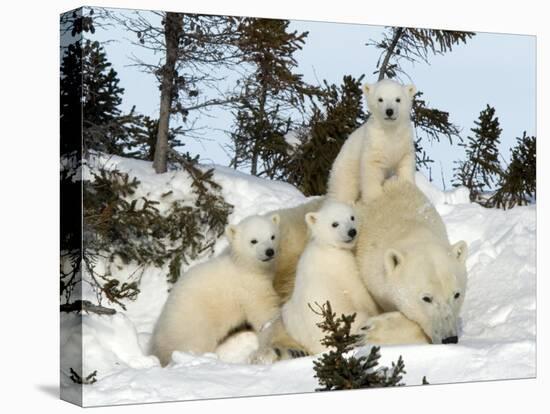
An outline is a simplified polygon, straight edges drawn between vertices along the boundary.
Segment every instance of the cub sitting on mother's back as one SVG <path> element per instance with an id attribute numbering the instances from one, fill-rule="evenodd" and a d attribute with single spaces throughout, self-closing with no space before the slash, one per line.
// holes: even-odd
<path id="1" fill-rule="evenodd" d="M 361 199 L 366 201 L 375 198 L 381 194 L 384 181 L 392 175 L 413 183 L 415 171 L 415 156 L 412 125 L 410 117 L 412 101 L 417 89 L 412 85 L 404 86 L 391 80 L 383 80 L 373 84 L 365 84 L 364 89 L 370 114 L 368 121 L 352 133 L 347 139 L 334 162 L 329 176 L 328 187 L 328 195 L 335 200 L 347 203 L 351 203 Z"/>
<path id="2" fill-rule="evenodd" d="M 271 349 L 270 337 L 271 329 L 267 329 L 280 315 L 279 309 L 280 301 L 272 285 L 274 273 L 273 260 L 277 253 L 279 238 L 279 216 L 275 214 L 269 217 L 252 216 L 247 218 L 237 225 L 229 225 L 226 229 L 226 235 L 230 243 L 229 251 L 211 260 L 193 267 L 179 279 L 173 288 L 156 325 L 152 340 L 152 353 L 158 357 L 163 366 L 169 362 L 173 351 L 200 353 L 214 352 L 229 336 L 241 327 L 254 331 L 258 334 L 259 348 L 255 356 L 256 361 L 275 359 L 275 351 Z"/>
<path id="3" fill-rule="evenodd" d="M 311 353 L 319 353 L 327 350 L 320 342 L 324 335 L 316 323 L 322 322 L 322 317 L 314 312 L 316 303 L 322 304 L 329 300 L 335 314 L 357 314 L 352 329 L 355 334 L 364 326 L 368 318 L 377 314 L 376 306 L 360 278 L 357 264 L 352 249 L 355 244 L 358 223 L 354 210 L 348 205 L 327 200 L 318 212 L 309 212 L 304 216 L 311 233 L 311 238 L 299 260 L 297 267 L 295 285 L 291 298 L 283 307 L 282 312 L 283 321 L 288 333 Z"/>

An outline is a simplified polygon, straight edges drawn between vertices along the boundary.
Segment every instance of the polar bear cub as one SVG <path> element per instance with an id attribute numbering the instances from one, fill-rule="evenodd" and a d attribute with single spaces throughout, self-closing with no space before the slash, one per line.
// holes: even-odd
<path id="1" fill-rule="evenodd" d="M 283 321 L 288 333 L 311 353 L 319 353 L 327 350 L 320 342 L 324 335 L 317 325 L 322 318 L 312 310 L 316 308 L 316 302 L 320 305 L 329 300 L 336 315 L 357 313 L 352 329 L 357 334 L 364 325 L 370 315 L 377 315 L 377 308 L 361 280 L 356 260 L 352 251 L 355 244 L 358 225 L 357 217 L 352 207 L 338 202 L 326 201 L 318 212 L 310 212 L 305 215 L 305 220 L 310 230 L 311 238 L 299 260 L 297 267 L 295 285 L 291 298 L 283 305 L 282 312 Z"/>
<path id="2" fill-rule="evenodd" d="M 234 333 L 243 330 L 253 330 L 258 336 L 258 349 L 252 358 L 253 362 L 271 362 L 275 357 L 275 352 L 270 346 L 271 324 L 280 317 L 280 300 L 272 285 L 274 273 L 273 260 L 277 255 L 279 239 L 279 216 L 275 214 L 268 217 L 250 216 L 237 225 L 229 225 L 225 230 L 231 247 L 219 256 L 204 263 L 195 266 L 182 276 L 174 286 L 163 309 L 154 331 L 152 339 L 152 353 L 157 356 L 163 366 L 169 362 L 173 351 L 182 351 L 196 353 L 216 352 L 217 348 Z"/>
<path id="3" fill-rule="evenodd" d="M 328 196 L 336 200 L 346 203 L 351 203 L 361 199 L 366 201 L 377 197 L 382 193 L 382 185 L 385 179 L 393 175 L 413 183 L 415 179 L 415 154 L 412 123 L 410 117 L 413 98 L 416 92 L 415 85 L 403 85 L 391 80 L 383 80 L 373 84 L 366 84 L 363 88 L 367 100 L 367 104 L 370 114 L 368 121 L 352 133 L 345 142 L 333 164 L 329 177 L 328 186 Z"/>

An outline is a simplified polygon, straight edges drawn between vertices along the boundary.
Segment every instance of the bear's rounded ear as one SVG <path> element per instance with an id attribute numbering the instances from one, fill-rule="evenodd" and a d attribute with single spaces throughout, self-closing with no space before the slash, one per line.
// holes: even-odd
<path id="1" fill-rule="evenodd" d="M 231 242 L 234 240 L 237 230 L 237 227 L 234 225 L 228 225 L 225 230 L 225 234 L 228 240 Z"/>
<path id="2" fill-rule="evenodd" d="M 305 215 L 305 220 L 308 225 L 309 226 L 311 227 L 316 224 L 317 220 L 317 214 L 313 212 L 310 212 Z"/>
<path id="3" fill-rule="evenodd" d="M 387 276 L 393 273 L 397 267 L 403 263 L 404 259 L 403 255 L 395 249 L 391 248 L 386 251 L 384 258 L 384 264 Z"/>
<path id="4" fill-rule="evenodd" d="M 409 97 L 411 98 L 414 97 L 417 91 L 415 85 L 411 84 L 407 85 L 406 84 L 405 88 Z"/>
<path id="5" fill-rule="evenodd" d="M 467 256 L 468 252 L 468 248 L 466 242 L 462 241 L 460 241 L 454 244 L 453 244 L 451 248 L 454 255 L 460 263 L 465 263 Z"/>
<path id="6" fill-rule="evenodd" d="M 272 222 L 277 225 L 279 225 L 280 221 L 280 218 L 279 214 L 273 214 L 271 217 Z"/>
<path id="7" fill-rule="evenodd" d="M 368 83 L 365 83 L 363 86 L 363 91 L 366 96 L 368 96 L 373 90 L 373 85 Z"/>

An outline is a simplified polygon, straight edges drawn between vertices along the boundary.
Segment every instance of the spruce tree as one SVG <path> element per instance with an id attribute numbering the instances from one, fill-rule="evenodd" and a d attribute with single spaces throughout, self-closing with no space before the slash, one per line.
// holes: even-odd
<path id="1" fill-rule="evenodd" d="M 518 144 L 511 151 L 511 160 L 508 166 L 500 178 L 497 191 L 493 195 L 488 201 L 488 206 L 506 209 L 507 208 L 512 208 L 517 205 L 526 205 L 534 201 L 536 197 L 536 136 L 528 136 L 524 130 L 522 137 L 516 138 Z"/>
<path id="2" fill-rule="evenodd" d="M 294 54 L 302 48 L 308 33 L 289 32 L 289 21 L 272 19 L 246 18 L 239 25 L 240 38 L 237 44 L 243 55 L 245 64 L 250 67 L 252 72 L 242 80 L 242 94 L 236 106 L 234 131 L 231 135 L 235 154 L 232 165 L 236 168 L 248 167 L 252 175 L 275 178 L 287 154 L 288 146 L 284 136 L 297 124 L 293 119 L 293 112 L 304 110 L 305 97 L 311 97 L 317 94 L 317 90 L 304 82 L 301 75 L 294 73 L 297 64 Z"/>
<path id="3" fill-rule="evenodd" d="M 134 108 L 127 114 L 122 114 L 119 107 L 122 102 L 124 89 L 119 86 L 120 80 L 117 73 L 107 59 L 104 49 L 99 42 L 86 39 L 82 49 L 82 88 L 83 134 L 84 146 L 86 150 L 94 150 L 116 155 L 126 155 L 135 144 L 143 139 L 144 129 L 141 116 L 137 115 Z"/>
<path id="4" fill-rule="evenodd" d="M 61 299 L 68 303 L 73 302 L 75 297 L 81 297 L 82 264 L 82 230 L 81 226 L 82 206 L 82 164 L 82 112 L 81 108 L 82 88 L 82 40 L 84 32 L 93 32 L 94 28 L 91 10 L 88 15 L 81 9 L 63 13 L 60 18 L 62 46 L 61 44 L 60 85 L 60 196 L 60 290 Z"/>
<path id="5" fill-rule="evenodd" d="M 391 368 L 385 367 L 378 367 L 380 355 L 380 347 L 372 346 L 368 356 L 357 357 L 349 354 L 360 339 L 360 335 L 350 333 L 351 327 L 357 314 L 343 315 L 337 318 L 331 307 L 330 302 L 327 302 L 321 306 L 317 304 L 318 309 L 311 309 L 324 318 L 317 326 L 327 335 L 320 342 L 329 349 L 317 360 L 313 362 L 315 375 L 322 387 L 315 391 L 323 391 L 353 389 L 396 386 L 405 385 L 401 382 L 403 376 L 406 372 L 404 363 L 400 355 L 397 363 L 392 363 Z"/>
<path id="6" fill-rule="evenodd" d="M 499 152 L 498 147 L 500 143 L 500 135 L 502 130 L 498 119 L 495 115 L 495 108 L 488 105 L 485 109 L 481 111 L 478 119 L 474 122 L 476 127 L 472 128 L 473 136 L 468 136 L 467 142 L 459 145 L 465 146 L 466 160 L 459 162 L 454 175 L 453 186 L 466 186 L 470 191 L 470 200 L 484 204 L 482 196 L 483 192 L 493 187 L 503 172 L 499 160 Z"/>
<path id="7" fill-rule="evenodd" d="M 312 103 L 312 115 L 306 124 L 297 130 L 299 143 L 289 151 L 290 155 L 287 160 L 281 166 L 283 179 L 291 183 L 301 190 L 307 196 L 325 194 L 328 177 L 332 164 L 348 136 L 366 120 L 366 114 L 363 108 L 363 93 L 361 87 L 363 80 L 363 75 L 357 79 L 347 74 L 339 87 L 335 84 L 329 85 L 326 81 L 317 102 Z"/>
<path id="8" fill-rule="evenodd" d="M 61 125 L 62 131 L 72 130 L 74 135 L 79 135 L 82 127 L 83 145 L 85 153 L 92 150 L 118 155 L 128 154 L 132 148 L 144 139 L 145 127 L 142 123 L 142 117 L 136 114 L 134 108 L 127 114 L 122 114 L 119 108 L 124 90 L 119 85 L 120 81 L 116 72 L 108 61 L 103 47 L 97 42 L 85 38 L 68 45 L 62 58 L 61 70 Z M 62 145 L 71 140 L 62 139 Z"/>
<path id="9" fill-rule="evenodd" d="M 137 122 L 134 125 L 135 130 L 131 130 L 132 139 L 128 143 L 128 148 L 126 152 L 126 156 L 149 161 L 154 161 L 155 148 L 158 135 L 159 120 L 148 116 L 139 115 Z M 170 128 L 168 136 L 168 148 L 167 161 L 172 163 L 177 162 L 174 155 L 178 146 L 182 148 L 183 144 L 179 138 L 182 134 L 182 127 L 179 126 L 174 128 Z"/>
<path id="10" fill-rule="evenodd" d="M 82 52 L 83 62 L 82 72 L 83 94 L 83 107 L 87 125 L 99 125 L 106 124 L 119 116 L 121 112 L 118 107 L 122 101 L 122 96 L 124 89 L 119 86 L 120 80 L 116 72 L 112 67 L 111 63 L 107 59 L 104 49 L 99 42 L 86 39 L 84 45 Z"/>
<path id="11" fill-rule="evenodd" d="M 82 123 L 82 112 L 81 108 L 82 90 L 82 50 L 80 39 L 68 45 L 62 59 L 60 69 L 60 122 L 62 155 L 77 149 L 75 145 L 80 146 L 80 139 L 75 138 L 80 136 Z"/>

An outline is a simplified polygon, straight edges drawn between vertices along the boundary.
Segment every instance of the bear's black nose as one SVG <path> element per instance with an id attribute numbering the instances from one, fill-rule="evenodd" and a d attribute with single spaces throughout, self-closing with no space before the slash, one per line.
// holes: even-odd
<path id="1" fill-rule="evenodd" d="M 271 257 L 274 255 L 274 250 L 271 248 L 267 249 L 265 252 L 266 256 Z"/>
<path id="2" fill-rule="evenodd" d="M 389 117 L 391 117 L 394 113 L 393 109 L 389 108 L 387 109 L 386 110 L 386 115 Z"/>
<path id="3" fill-rule="evenodd" d="M 443 344 L 450 344 L 450 343 L 454 344 L 458 343 L 458 337 L 456 336 L 449 336 L 451 337 L 444 338 L 442 341 Z"/>
<path id="4" fill-rule="evenodd" d="M 357 234 L 357 233 L 356 229 L 350 229 L 348 232 L 349 237 L 354 238 Z"/>

